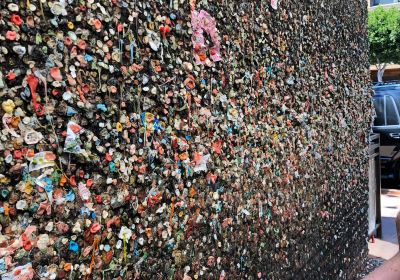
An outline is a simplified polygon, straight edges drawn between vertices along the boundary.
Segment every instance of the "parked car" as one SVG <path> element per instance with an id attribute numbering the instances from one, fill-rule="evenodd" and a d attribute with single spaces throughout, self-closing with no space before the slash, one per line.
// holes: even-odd
<path id="1" fill-rule="evenodd" d="M 389 180 L 392 185 L 391 187 L 400 184 L 400 81 L 392 82 L 382 84 L 376 84 L 373 86 L 374 94 L 373 99 L 376 115 L 372 129 L 374 133 L 380 133 L 380 139 L 381 145 L 380 149 L 381 165 L 381 175 L 383 180 Z"/>

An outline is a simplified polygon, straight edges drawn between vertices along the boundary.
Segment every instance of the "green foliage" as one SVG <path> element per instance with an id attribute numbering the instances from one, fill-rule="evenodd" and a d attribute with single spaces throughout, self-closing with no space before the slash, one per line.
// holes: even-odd
<path id="1" fill-rule="evenodd" d="M 368 13 L 368 37 L 370 45 L 370 61 L 372 64 L 383 63 L 396 63 L 400 62 L 400 9 L 394 7 L 387 9 L 385 9 L 380 6 Z"/>

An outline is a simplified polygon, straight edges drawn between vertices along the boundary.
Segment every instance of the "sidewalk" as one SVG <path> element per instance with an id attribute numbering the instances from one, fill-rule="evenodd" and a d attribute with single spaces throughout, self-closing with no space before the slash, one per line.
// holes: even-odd
<path id="1" fill-rule="evenodd" d="M 383 188 L 381 196 L 381 203 L 382 225 L 382 239 L 375 239 L 374 243 L 368 242 L 369 254 L 372 256 L 382 258 L 386 260 L 390 259 L 392 257 L 399 251 L 399 247 L 397 237 L 395 221 L 395 217 L 400 210 L 400 190 L 384 189 Z"/>

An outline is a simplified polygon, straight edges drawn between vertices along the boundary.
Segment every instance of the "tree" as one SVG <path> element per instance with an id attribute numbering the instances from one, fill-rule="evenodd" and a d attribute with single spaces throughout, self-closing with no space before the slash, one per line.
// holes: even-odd
<path id="1" fill-rule="evenodd" d="M 378 7 L 368 13 L 368 36 L 370 47 L 370 63 L 376 65 L 378 72 L 377 74 L 378 82 L 382 82 L 383 75 L 387 64 L 390 63 L 395 63 L 400 61 L 400 9 L 394 7 L 386 9 L 380 6 Z"/>

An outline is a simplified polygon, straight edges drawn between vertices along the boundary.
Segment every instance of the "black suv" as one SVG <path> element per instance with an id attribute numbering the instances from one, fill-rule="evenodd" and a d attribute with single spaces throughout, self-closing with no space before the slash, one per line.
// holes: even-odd
<path id="1" fill-rule="evenodd" d="M 398 185 L 400 182 L 400 81 L 394 82 L 380 84 L 376 84 L 373 86 L 374 94 L 373 99 L 376 115 L 372 129 L 374 133 L 380 133 L 380 137 L 381 145 L 380 150 L 382 179 L 390 180 L 391 183 Z"/>

